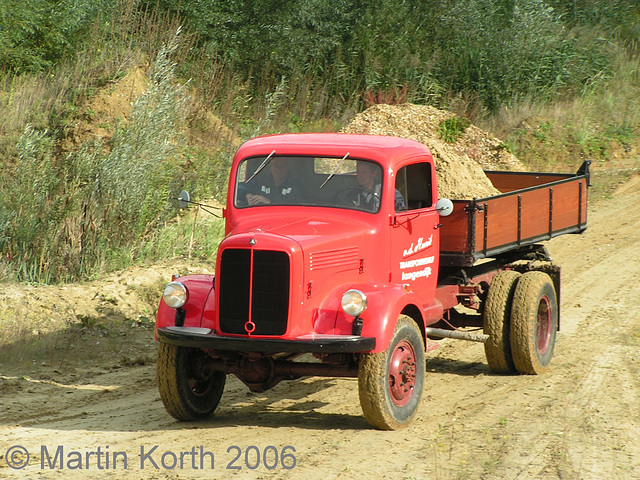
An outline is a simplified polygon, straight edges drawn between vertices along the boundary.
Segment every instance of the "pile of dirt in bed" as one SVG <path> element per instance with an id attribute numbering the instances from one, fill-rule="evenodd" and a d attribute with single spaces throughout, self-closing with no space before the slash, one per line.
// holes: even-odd
<path id="1" fill-rule="evenodd" d="M 435 160 L 439 194 L 441 198 L 459 199 L 480 198 L 499 194 L 482 170 L 500 170 L 525 171 L 524 167 L 513 155 L 506 151 L 502 142 L 473 125 L 468 126 L 455 143 L 448 143 L 439 138 L 440 123 L 453 115 L 433 107 L 410 104 L 392 105 L 379 104 L 371 107 L 356 116 L 342 131 L 348 133 L 355 133 L 394 136 L 412 139 L 425 144 L 431 151 Z"/>

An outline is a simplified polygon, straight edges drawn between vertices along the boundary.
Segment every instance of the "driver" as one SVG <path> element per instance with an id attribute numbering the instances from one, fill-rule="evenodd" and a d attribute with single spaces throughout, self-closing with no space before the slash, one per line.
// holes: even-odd
<path id="1" fill-rule="evenodd" d="M 269 165 L 270 175 L 260 175 L 247 185 L 250 191 L 246 196 L 247 201 L 249 205 L 280 204 L 289 204 L 295 202 L 296 192 L 292 179 L 289 172 L 289 158 L 273 158 Z"/>

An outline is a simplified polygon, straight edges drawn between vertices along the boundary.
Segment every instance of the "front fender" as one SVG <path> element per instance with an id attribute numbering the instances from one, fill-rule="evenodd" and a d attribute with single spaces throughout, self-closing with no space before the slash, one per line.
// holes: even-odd
<path id="1" fill-rule="evenodd" d="M 415 293 L 406 291 L 399 285 L 393 285 L 382 289 L 369 286 L 353 287 L 362 291 L 367 297 L 367 308 L 361 316 L 363 323 L 362 337 L 376 337 L 376 347 L 373 352 L 385 351 L 389 347 L 398 318 L 404 310 L 411 306 L 413 311 L 420 312 L 421 301 Z M 424 320 L 421 313 L 416 313 L 421 317 L 415 319 L 420 324 L 420 328 L 424 330 Z"/>
<path id="2" fill-rule="evenodd" d="M 184 311 L 184 322 L 183 326 L 190 327 L 200 327 L 202 322 L 203 314 L 209 307 L 205 308 L 208 298 L 213 290 L 214 282 L 214 277 L 210 275 L 188 275 L 190 276 L 180 277 L 176 281 L 183 283 L 187 289 L 188 293 L 188 299 L 184 306 L 180 309 Z M 156 319 L 156 328 L 167 327 L 176 325 L 176 309 L 169 307 L 161 298 Z"/>

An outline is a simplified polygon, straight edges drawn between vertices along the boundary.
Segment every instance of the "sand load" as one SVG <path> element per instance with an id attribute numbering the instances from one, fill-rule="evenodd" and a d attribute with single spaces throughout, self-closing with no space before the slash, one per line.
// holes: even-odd
<path id="1" fill-rule="evenodd" d="M 524 171 L 524 167 L 513 155 L 506 151 L 502 142 L 473 125 L 469 125 L 455 143 L 448 143 L 439 138 L 440 123 L 453 115 L 433 107 L 410 104 L 392 105 L 379 104 L 371 107 L 356 116 L 342 131 L 346 133 L 355 133 L 394 136 L 412 139 L 425 144 L 433 154 L 436 164 L 436 171 L 440 198 L 461 199 L 480 198 L 499 194 L 482 170 L 501 170 Z"/>

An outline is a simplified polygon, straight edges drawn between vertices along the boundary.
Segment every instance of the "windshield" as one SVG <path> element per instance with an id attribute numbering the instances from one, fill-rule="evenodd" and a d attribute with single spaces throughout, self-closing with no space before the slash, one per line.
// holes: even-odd
<path id="1" fill-rule="evenodd" d="M 237 208 L 276 205 L 297 205 L 347 208 L 375 213 L 380 210 L 382 170 L 376 162 L 348 158 L 348 154 L 342 157 L 302 157 L 280 156 L 274 155 L 247 158 L 240 163 L 237 172 L 234 203 Z"/>

